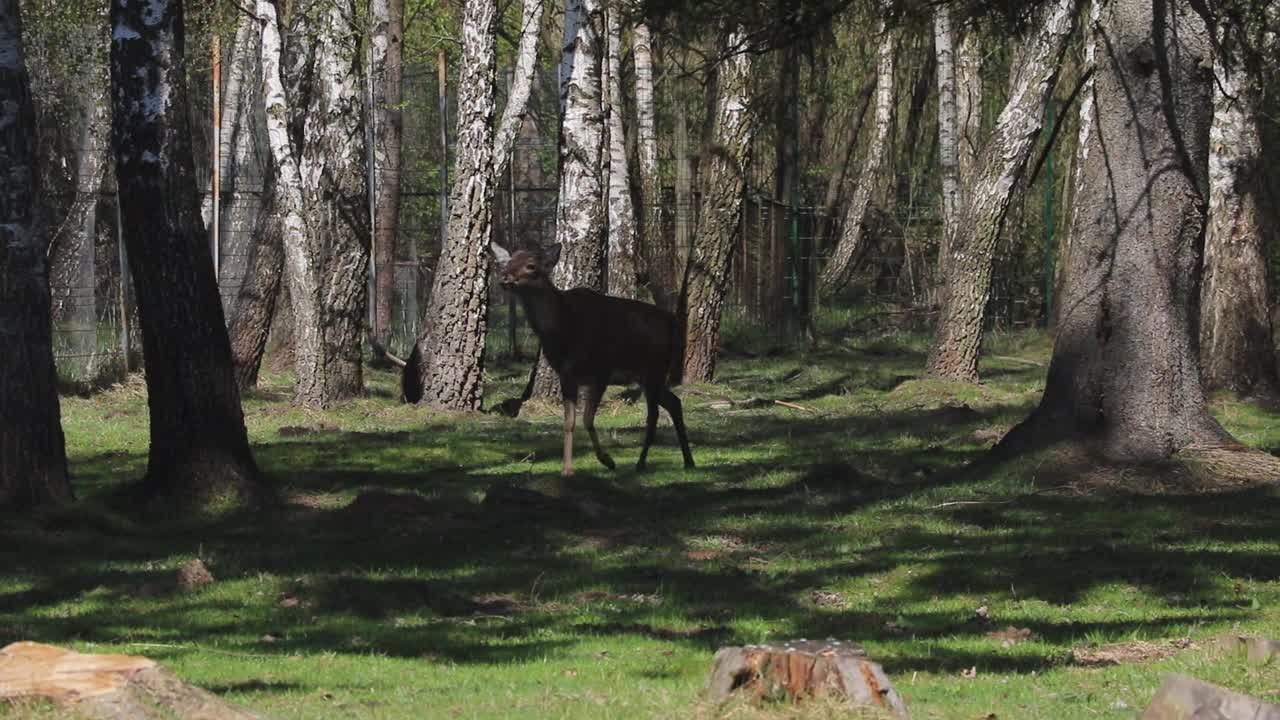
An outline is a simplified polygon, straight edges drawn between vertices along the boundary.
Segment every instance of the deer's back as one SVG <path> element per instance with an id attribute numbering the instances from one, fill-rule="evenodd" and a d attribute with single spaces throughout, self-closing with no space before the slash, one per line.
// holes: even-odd
<path id="1" fill-rule="evenodd" d="M 606 382 L 624 382 L 665 375 L 672 360 L 676 341 L 677 325 L 673 316 L 648 303 L 608 296 L 583 287 L 563 292 L 565 325 L 560 340 L 562 358 L 548 357 L 554 367 L 566 363 L 579 377 L 600 379 Z"/>

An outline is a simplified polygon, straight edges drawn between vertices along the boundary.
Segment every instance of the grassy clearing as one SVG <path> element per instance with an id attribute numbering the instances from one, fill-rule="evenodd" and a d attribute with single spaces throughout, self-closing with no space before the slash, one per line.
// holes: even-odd
<path id="1" fill-rule="evenodd" d="M 699 470 L 684 472 L 669 427 L 661 429 L 648 474 L 600 469 L 581 433 L 577 478 L 560 480 L 558 409 L 533 405 L 518 419 L 429 413 L 395 403 L 396 377 L 374 373 L 369 397 L 334 412 L 312 413 L 289 406 L 289 378 L 272 374 L 245 406 L 257 458 L 291 500 L 285 512 L 178 526 L 125 520 L 99 509 L 98 499 L 144 471 L 147 436 L 146 397 L 138 380 L 91 399 L 65 398 L 62 411 L 81 505 L 73 510 L 6 522 L 0 532 L 0 643 L 30 638 L 96 652 L 138 652 L 162 661 L 186 679 L 277 717 L 835 717 L 840 708 L 713 709 L 695 703 L 715 648 L 723 644 L 831 636 L 861 642 L 890 671 L 917 718 L 1132 718 L 1168 671 L 1186 672 L 1280 702 L 1280 667 L 1255 667 L 1207 647 L 1213 635 L 1228 631 L 1280 637 L 1280 499 L 1273 489 L 1195 496 L 1085 492 L 1088 476 L 1047 453 L 981 472 L 960 472 L 1037 401 L 1049 345 L 1040 334 L 1016 334 L 995 338 L 980 387 L 919 380 L 925 339 L 914 336 L 843 342 L 803 356 L 768 352 L 724 363 L 717 384 L 682 390 Z M 614 392 L 597 421 L 622 468 L 638 457 L 644 410 L 618 401 Z M 1215 412 L 1247 444 L 1280 449 L 1280 421 L 1254 408 L 1216 397 Z M 153 596 L 148 589 L 196 555 L 206 561 L 219 581 L 193 594 Z M 562 499 L 560 509 L 481 503 L 496 481 L 532 488 Z M 494 402 L 519 393 L 525 368 L 500 366 L 489 373 Z M 422 503 L 378 500 L 351 501 L 369 491 L 416 493 Z M 1090 667 L 1101 646 L 1120 643 L 1121 665 Z M 725 400 L 782 399 L 807 409 L 722 405 Z M 0 714 L 41 714 L 29 705 Z"/>

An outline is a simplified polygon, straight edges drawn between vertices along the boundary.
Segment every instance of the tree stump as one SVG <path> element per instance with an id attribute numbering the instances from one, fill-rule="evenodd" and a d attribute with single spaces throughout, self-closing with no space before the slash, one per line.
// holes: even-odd
<path id="1" fill-rule="evenodd" d="M 1142 715 L 1140 720 L 1280 720 L 1280 706 L 1265 703 L 1255 698 L 1195 679 L 1184 675 L 1172 674 L 1166 680 Z"/>
<path id="2" fill-rule="evenodd" d="M 16 642 L 0 650 L 0 700 L 45 699 L 60 705 L 76 716 L 102 720 L 148 720 L 177 717 L 189 720 L 255 720 L 257 716 L 224 701 L 213 694 L 185 683 L 150 659 L 136 656 L 84 654 L 49 645 L 31 642 Z"/>
<path id="3" fill-rule="evenodd" d="M 755 698 L 798 701 L 807 697 L 845 698 L 856 703 L 882 709 L 899 717 L 907 717 L 906 705 L 880 665 L 870 660 L 859 645 L 834 640 L 812 641 L 802 639 L 797 641 L 723 648 L 717 652 L 711 673 L 704 689 L 705 698 L 715 702 L 725 701 L 734 692 L 745 693 Z"/>

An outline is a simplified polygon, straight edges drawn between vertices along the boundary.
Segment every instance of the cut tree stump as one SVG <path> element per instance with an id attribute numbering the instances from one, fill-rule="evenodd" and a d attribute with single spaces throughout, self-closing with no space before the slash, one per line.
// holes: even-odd
<path id="1" fill-rule="evenodd" d="M 704 689 L 706 699 L 720 703 L 735 693 L 743 693 L 754 698 L 797 701 L 807 697 L 828 698 L 843 698 L 859 704 L 881 709 L 899 717 L 908 717 L 905 703 L 879 664 L 870 660 L 859 645 L 835 640 L 813 641 L 802 639 L 796 641 L 722 648 L 716 654 L 710 676 Z"/>
<path id="2" fill-rule="evenodd" d="M 1249 662 L 1255 664 L 1266 664 L 1277 658 L 1280 658 L 1280 641 L 1264 638 L 1243 636 L 1230 634 L 1220 637 L 1219 643 L 1222 648 L 1230 652 L 1244 652 Z"/>
<path id="3" fill-rule="evenodd" d="M 1183 675 L 1173 674 L 1168 676 L 1141 717 L 1141 720 L 1280 720 L 1280 706 L 1265 703 L 1256 698 L 1239 693 Z"/>
<path id="4" fill-rule="evenodd" d="M 211 693 L 183 682 L 152 660 L 136 656 L 83 654 L 54 646 L 31 642 L 17 642 L 0 649 L 0 700 L 47 700 L 65 708 L 71 715 L 99 720 L 148 720 L 178 717 L 190 720 L 255 720 L 257 716 L 222 700 Z"/>

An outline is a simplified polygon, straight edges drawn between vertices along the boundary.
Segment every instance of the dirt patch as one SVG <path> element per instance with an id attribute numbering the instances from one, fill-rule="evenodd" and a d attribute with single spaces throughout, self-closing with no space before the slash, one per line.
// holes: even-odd
<path id="1" fill-rule="evenodd" d="M 662 598 L 660 594 L 654 593 L 649 594 L 639 593 L 629 594 L 606 591 L 583 591 L 575 594 L 572 598 L 573 602 L 578 605 L 613 602 L 622 602 L 656 606 L 662 604 Z"/>
<path id="2" fill-rule="evenodd" d="M 204 563 L 199 559 L 192 559 L 183 564 L 179 570 L 175 579 L 176 588 L 182 592 L 192 592 L 212 584 L 214 582 L 214 578 Z"/>
<path id="3" fill-rule="evenodd" d="M 701 549 L 699 550 L 691 550 L 687 551 L 683 554 L 686 560 L 693 562 L 710 562 L 724 557 L 727 554 L 720 551 L 707 549 Z"/>
<path id="4" fill-rule="evenodd" d="M 1004 629 L 990 632 L 985 635 L 987 639 L 999 641 L 1002 647 L 1011 647 L 1014 645 L 1031 640 L 1033 636 L 1032 631 L 1028 628 L 1017 628 L 1013 626 L 1009 626 Z"/>
<path id="5" fill-rule="evenodd" d="M 1153 662 L 1167 658 L 1183 650 L 1196 647 L 1188 637 L 1170 640 L 1154 641 L 1136 641 L 1091 647 L 1074 648 L 1071 652 L 1071 660 L 1073 664 L 1089 667 L 1099 667 L 1125 664 Z"/>
<path id="6" fill-rule="evenodd" d="M 283 426 L 278 429 L 277 433 L 282 437 L 286 437 L 303 436 L 313 434 L 328 432 L 336 432 L 339 430 L 338 426 L 328 423 L 322 422 L 314 426 Z"/>

